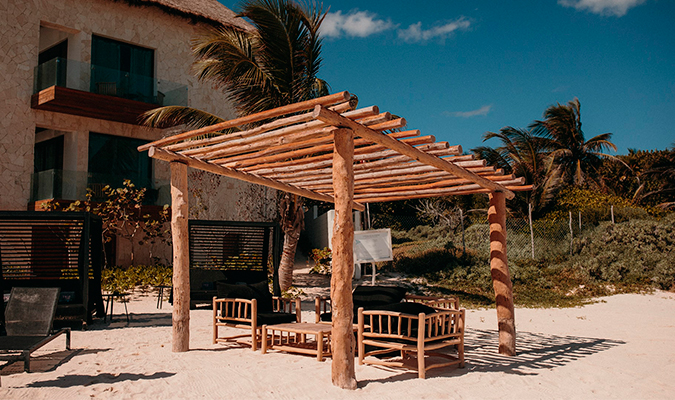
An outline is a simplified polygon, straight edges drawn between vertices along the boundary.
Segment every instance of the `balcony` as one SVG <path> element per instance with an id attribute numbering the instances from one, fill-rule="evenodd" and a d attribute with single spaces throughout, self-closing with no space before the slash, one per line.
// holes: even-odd
<path id="1" fill-rule="evenodd" d="M 31 99 L 31 108 L 134 124 L 138 124 L 139 116 L 148 110 L 167 105 L 187 106 L 188 86 L 154 78 L 61 58 L 55 58 L 36 67 L 34 73 L 34 93 Z"/>

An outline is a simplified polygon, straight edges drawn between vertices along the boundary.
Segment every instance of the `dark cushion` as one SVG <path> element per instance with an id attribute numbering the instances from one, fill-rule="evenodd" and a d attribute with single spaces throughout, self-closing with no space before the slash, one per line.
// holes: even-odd
<path id="1" fill-rule="evenodd" d="M 272 312 L 273 310 L 273 298 L 269 290 L 269 286 L 267 281 L 262 281 L 254 284 L 246 285 L 254 292 L 254 297 L 258 303 L 258 314 Z"/>
<path id="2" fill-rule="evenodd" d="M 275 312 L 261 313 L 259 312 L 257 316 L 257 325 L 270 325 L 295 322 L 296 320 L 296 316 L 295 314 L 279 312 Z"/>
<path id="3" fill-rule="evenodd" d="M 421 303 L 409 302 L 401 302 L 403 303 L 390 304 L 376 307 L 370 310 L 387 311 L 398 312 L 404 314 L 415 316 L 421 313 L 428 314 L 432 314 L 438 312 L 433 308 Z M 398 317 L 392 317 L 391 322 L 392 332 L 384 332 L 396 335 L 409 335 L 414 337 L 417 336 L 418 327 L 416 322 L 412 326 L 409 333 L 407 323 L 402 324 L 400 333 L 398 330 Z M 365 316 L 365 325 L 372 325 L 377 331 L 379 323 L 379 318 L 373 318 L 372 322 L 370 316 Z"/>
<path id="4" fill-rule="evenodd" d="M 214 282 L 225 279 L 225 277 L 222 270 L 210 269 L 194 268 L 190 268 L 190 285 L 191 291 L 208 290 L 215 290 L 215 284 Z"/>
<path id="5" fill-rule="evenodd" d="M 320 315 L 320 321 L 329 322 L 333 321 L 332 320 L 332 314 L 331 312 L 327 312 Z"/>
<path id="6" fill-rule="evenodd" d="M 217 293 L 218 298 L 235 298 L 253 300 L 251 299 L 256 299 L 258 304 L 258 313 L 272 312 L 273 307 L 273 300 L 269 290 L 268 282 L 264 281 L 253 284 L 232 284 L 220 281 L 217 284 Z"/>
<path id="7" fill-rule="evenodd" d="M 223 281 L 219 281 L 216 283 L 217 291 L 217 298 L 232 298 L 249 299 L 249 300 L 254 298 L 253 290 L 247 286 L 249 285 L 241 284 L 233 284 L 227 283 Z"/>
<path id="8" fill-rule="evenodd" d="M 403 302 L 399 303 L 396 303 L 372 307 L 371 310 L 378 310 L 398 312 L 417 316 L 419 313 L 430 314 L 435 313 L 437 310 L 431 307 L 421 303 L 413 302 Z"/>
<path id="9" fill-rule="evenodd" d="M 372 309 L 372 307 L 401 302 L 405 296 L 406 292 L 405 288 L 393 286 L 357 286 L 353 292 L 354 311 L 361 307 L 365 309 Z"/>

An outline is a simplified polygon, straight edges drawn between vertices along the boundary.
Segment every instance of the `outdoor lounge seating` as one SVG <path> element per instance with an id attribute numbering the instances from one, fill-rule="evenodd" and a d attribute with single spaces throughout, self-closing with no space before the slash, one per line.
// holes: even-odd
<path id="1" fill-rule="evenodd" d="M 217 282 L 218 297 L 213 297 L 213 343 L 222 343 L 250 336 L 252 349 L 257 350 L 263 325 L 270 325 L 295 322 L 301 322 L 301 306 L 300 299 L 286 299 L 279 297 L 274 297 L 270 294 L 267 280 L 254 284 L 230 284 Z M 249 330 L 250 333 L 228 336 L 219 336 L 219 327 L 229 327 Z"/>
<path id="2" fill-rule="evenodd" d="M 428 370 L 452 365 L 464 366 L 464 332 L 465 310 L 439 310 L 420 303 L 400 303 L 383 307 L 389 309 L 371 310 L 367 311 L 362 308 L 358 309 L 358 334 L 357 339 L 359 364 L 381 365 L 391 367 L 402 367 L 415 368 L 411 354 L 416 353 L 416 367 L 419 378 L 424 379 Z M 456 346 L 456 356 L 439 351 L 452 346 Z M 379 358 L 373 356 L 388 357 L 393 352 L 400 352 L 400 357 L 390 358 Z M 444 361 L 431 363 L 430 358 L 439 358 Z"/>
<path id="3" fill-rule="evenodd" d="M 377 285 L 373 286 L 369 286 L 359 285 L 352 291 L 354 311 L 354 323 L 357 323 L 357 310 L 362 307 L 365 310 L 376 310 L 394 304 L 405 302 L 421 303 L 436 309 L 459 309 L 459 300 L 455 297 L 441 297 L 410 295 L 406 293 L 406 289 L 402 287 Z M 316 322 L 330 322 L 332 318 L 331 309 L 331 301 L 330 297 L 323 296 L 315 298 L 315 308 Z"/>
<path id="4" fill-rule="evenodd" d="M 53 340 L 62 334 L 66 334 L 66 349 L 70 350 L 70 328 L 65 328 L 52 333 L 52 327 L 60 292 L 60 288 L 43 288 L 13 287 L 5 312 L 5 326 L 8 336 L 0 336 L 0 353 L 9 355 L 13 358 L 23 358 L 25 371 L 30 373 L 30 354 Z"/>

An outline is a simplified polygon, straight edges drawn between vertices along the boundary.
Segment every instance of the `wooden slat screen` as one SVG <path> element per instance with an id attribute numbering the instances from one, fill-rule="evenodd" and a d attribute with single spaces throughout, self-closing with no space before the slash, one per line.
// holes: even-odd
<path id="1" fill-rule="evenodd" d="M 103 308 L 101 293 L 102 243 L 101 235 L 102 229 L 102 220 L 87 213 L 63 212 L 35 212 L 1 211 L 0 216 L 0 293 L 7 292 L 14 286 L 31 287 L 60 287 L 62 296 L 56 315 L 81 318 L 83 323 L 90 322 L 93 310 L 102 316 Z"/>
<path id="2" fill-rule="evenodd" d="M 191 268 L 204 268 L 267 271 L 268 262 L 272 262 L 274 237 L 275 233 L 275 224 L 269 223 L 256 223 L 216 221 L 189 220 L 189 243 Z"/>

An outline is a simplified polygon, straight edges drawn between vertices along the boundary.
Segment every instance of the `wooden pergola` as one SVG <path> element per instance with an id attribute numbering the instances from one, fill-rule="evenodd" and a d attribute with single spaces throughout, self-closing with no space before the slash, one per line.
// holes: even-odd
<path id="1" fill-rule="evenodd" d="M 499 353 L 515 356 L 515 327 L 512 289 L 506 257 L 506 200 L 514 197 L 513 191 L 532 189 L 521 179 L 504 173 L 469 155 L 462 155 L 461 147 L 438 141 L 432 136 L 421 136 L 418 130 L 399 130 L 406 126 L 405 120 L 380 111 L 376 106 L 353 109 L 348 91 L 258 113 L 168 137 L 139 147 L 139 151 L 148 151 L 150 157 L 170 162 L 171 170 L 174 305 L 172 351 L 180 352 L 189 350 L 189 284 L 187 167 L 194 168 L 310 198 L 335 203 L 331 292 L 333 308 L 332 331 L 332 379 L 335 386 L 356 389 L 352 320 L 353 231 L 351 209 L 364 210 L 366 203 L 451 195 L 485 193 L 489 195 L 490 263 L 496 298 L 499 333 Z M 236 127 L 241 131 L 225 134 L 219 131 Z"/>

